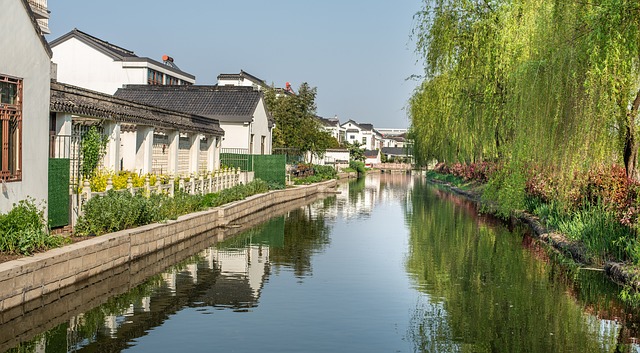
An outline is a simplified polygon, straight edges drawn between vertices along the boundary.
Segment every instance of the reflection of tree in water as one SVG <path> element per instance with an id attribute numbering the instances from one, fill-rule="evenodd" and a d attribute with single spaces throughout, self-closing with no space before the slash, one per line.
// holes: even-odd
<path id="1" fill-rule="evenodd" d="M 330 229 L 324 218 L 311 216 L 311 205 L 308 206 L 292 211 L 287 215 L 284 228 L 284 241 L 282 247 L 271 247 L 269 256 L 271 264 L 276 266 L 280 265 L 290 267 L 294 270 L 295 275 L 301 277 L 311 274 L 311 256 L 316 253 L 324 249 L 330 242 Z"/>
<path id="2" fill-rule="evenodd" d="M 566 294 L 569 290 L 565 283 L 554 281 L 551 267 L 535 258 L 521 244 L 521 236 L 511 234 L 503 227 L 489 225 L 469 214 L 469 209 L 441 199 L 426 183 L 416 181 L 407 216 L 410 230 L 409 246 L 406 267 L 417 289 L 426 294 L 430 304 L 417 304 L 407 336 L 413 341 L 415 351 L 506 352 L 588 352 L 612 351 L 616 347 L 617 327 L 615 323 L 597 320 L 583 312 L 585 304 Z"/>

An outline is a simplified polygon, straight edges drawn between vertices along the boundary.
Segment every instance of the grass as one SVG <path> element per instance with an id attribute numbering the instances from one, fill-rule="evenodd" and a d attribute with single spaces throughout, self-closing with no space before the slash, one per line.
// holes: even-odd
<path id="1" fill-rule="evenodd" d="M 569 239 L 582 242 L 588 250 L 590 256 L 601 263 L 608 261 L 631 261 L 635 264 L 640 264 L 640 247 L 636 239 L 635 230 L 620 223 L 612 212 L 606 210 L 600 205 L 589 205 L 575 211 L 567 212 L 556 204 L 547 204 L 534 199 L 530 199 L 526 202 L 528 210 L 539 217 L 546 226 L 566 235 Z"/>

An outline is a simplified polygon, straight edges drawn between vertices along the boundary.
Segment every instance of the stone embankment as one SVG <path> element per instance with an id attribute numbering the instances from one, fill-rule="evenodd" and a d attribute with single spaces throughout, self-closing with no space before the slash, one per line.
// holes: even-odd
<path id="1" fill-rule="evenodd" d="M 334 192 L 337 180 L 330 180 L 325 182 L 255 195 L 246 199 L 208 210 L 182 216 L 176 219 L 112 233 L 28 257 L 0 264 L 0 313 L 27 303 L 32 306 L 40 306 L 56 301 L 61 290 L 88 279 L 155 253 L 166 248 L 187 245 L 189 239 L 213 229 L 224 228 L 261 210 L 275 206 L 310 197 L 314 195 Z"/>
<path id="2" fill-rule="evenodd" d="M 583 266 L 588 266 L 592 269 L 604 270 L 608 277 L 615 282 L 624 285 L 631 286 L 635 291 L 640 291 L 640 272 L 635 266 L 624 263 L 609 262 L 605 263 L 603 267 L 596 267 L 594 260 L 589 255 L 583 243 L 568 239 L 564 234 L 552 231 L 547 228 L 542 224 L 537 216 L 521 211 L 512 219 L 527 225 L 532 231 L 532 235 L 538 239 L 546 243 L 564 256 Z M 477 203 L 481 202 L 479 195 L 475 192 L 462 189 L 452 186 L 447 183 L 432 181 L 440 184 L 448 186 L 452 191 L 469 199 Z"/>

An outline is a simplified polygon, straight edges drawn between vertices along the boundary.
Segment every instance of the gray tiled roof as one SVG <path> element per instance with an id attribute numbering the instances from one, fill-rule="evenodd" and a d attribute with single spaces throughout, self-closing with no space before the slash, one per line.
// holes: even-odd
<path id="1" fill-rule="evenodd" d="M 379 152 L 378 150 L 366 150 L 362 153 L 368 158 L 374 158 L 378 156 Z"/>
<path id="2" fill-rule="evenodd" d="M 256 108 L 262 96 L 261 92 L 254 90 L 250 87 L 228 86 L 201 86 L 197 85 L 181 86 L 141 85 L 128 85 L 116 91 L 116 97 L 168 109 L 214 118 L 224 122 L 247 122 L 251 121 Z"/>
<path id="3" fill-rule="evenodd" d="M 224 131 L 220 128 L 218 120 L 210 118 L 129 101 L 109 95 L 62 83 L 51 82 L 50 108 L 52 112 L 62 112 L 115 121 L 123 123 L 138 124 L 153 126 L 159 128 L 175 129 L 186 132 L 196 132 L 220 136 L 224 135 Z"/>
<path id="4" fill-rule="evenodd" d="M 388 155 L 402 156 L 406 156 L 407 152 L 406 148 L 398 147 L 383 147 L 381 151 L 385 154 Z"/>

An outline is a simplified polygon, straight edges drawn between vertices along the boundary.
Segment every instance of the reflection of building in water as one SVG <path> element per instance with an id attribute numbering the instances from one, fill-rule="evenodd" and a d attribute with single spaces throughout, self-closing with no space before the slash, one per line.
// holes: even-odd
<path id="1" fill-rule="evenodd" d="M 256 306 L 264 283 L 270 271 L 269 260 L 269 245 L 258 245 L 242 244 L 238 247 L 230 248 L 208 248 L 195 257 L 188 263 L 176 266 L 166 271 L 157 277 L 157 281 L 150 282 L 143 292 L 151 294 L 124 298 L 125 302 L 112 305 L 112 309 L 97 317 L 99 321 L 89 322 L 83 314 L 72 317 L 69 321 L 67 329 L 67 342 L 68 352 L 87 347 L 90 351 L 99 340 L 108 339 L 114 342 L 127 342 L 132 332 L 128 324 L 134 327 L 141 325 L 146 329 L 161 326 L 165 319 L 177 310 L 186 306 L 197 307 L 220 307 L 238 310 L 244 310 Z M 86 326 L 97 327 L 96 335 L 87 338 L 83 335 Z"/>
<path id="2" fill-rule="evenodd" d="M 212 249 L 212 257 L 217 264 L 220 272 L 220 278 L 215 282 L 230 281 L 246 283 L 250 289 L 253 297 L 253 301 L 257 301 L 265 279 L 269 272 L 269 247 L 264 245 L 249 245 L 243 248 L 230 248 Z"/>
<path id="3" fill-rule="evenodd" d="M 369 174 L 365 178 L 351 181 L 338 183 L 337 190 L 336 201 L 337 207 L 325 207 L 323 202 L 318 202 L 312 205 L 312 215 L 315 217 L 322 217 L 333 220 L 340 216 L 345 219 L 348 219 L 365 216 L 369 216 L 376 204 L 385 200 L 404 200 L 413 188 L 414 177 L 402 174 Z"/>

